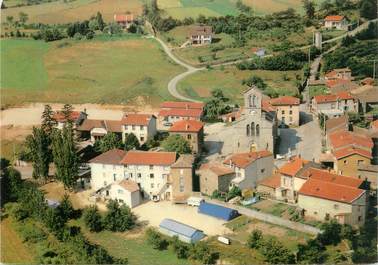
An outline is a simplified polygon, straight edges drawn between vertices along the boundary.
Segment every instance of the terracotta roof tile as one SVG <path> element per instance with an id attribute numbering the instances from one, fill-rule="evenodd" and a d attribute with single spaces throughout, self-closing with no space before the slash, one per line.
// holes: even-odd
<path id="1" fill-rule="evenodd" d="M 61 122 L 66 122 L 66 120 L 62 111 L 56 111 L 53 115 L 53 117 L 56 121 Z M 68 118 L 72 121 L 77 121 L 75 120 L 79 119 L 81 112 L 79 111 L 72 111 L 70 117 Z"/>
<path id="2" fill-rule="evenodd" d="M 330 131 L 335 131 L 336 129 L 341 130 L 347 130 L 348 128 L 348 116 L 344 115 L 336 118 L 333 118 L 326 120 L 326 129 L 327 133 L 332 132 Z"/>
<path id="3" fill-rule="evenodd" d="M 234 172 L 231 168 L 227 167 L 220 163 L 216 162 L 211 162 L 203 164 L 202 164 L 199 170 L 201 171 L 205 170 L 209 170 L 216 174 L 218 176 L 222 176 L 230 174 L 233 174 Z"/>
<path id="4" fill-rule="evenodd" d="M 210 26 L 202 26 L 199 25 L 191 27 L 190 32 L 189 34 L 192 35 L 212 35 L 213 31 L 212 33 L 212 27 Z"/>
<path id="5" fill-rule="evenodd" d="M 336 94 L 338 98 L 338 99 L 343 100 L 347 100 L 354 99 L 354 98 L 351 94 L 351 93 L 346 91 L 342 91 L 337 93 Z"/>
<path id="6" fill-rule="evenodd" d="M 362 195 L 364 194 L 364 190 L 352 187 L 340 185 L 333 183 L 311 178 L 304 183 L 299 191 L 299 194 L 330 200 L 335 201 L 346 203 L 351 203 Z"/>
<path id="7" fill-rule="evenodd" d="M 125 114 L 121 121 L 122 124 L 125 125 L 145 125 L 147 126 L 152 118 L 155 118 L 155 116 L 150 114 Z"/>
<path id="8" fill-rule="evenodd" d="M 329 136 L 330 145 L 335 149 L 336 149 L 347 146 L 357 146 L 365 148 L 370 149 L 373 147 L 373 143 L 371 138 L 363 135 L 348 131 L 336 131 L 332 133 Z"/>
<path id="9" fill-rule="evenodd" d="M 325 17 L 325 21 L 342 21 L 344 18 L 344 16 L 338 15 L 330 15 Z"/>
<path id="10" fill-rule="evenodd" d="M 128 151 L 124 157 L 121 162 L 121 164 L 132 165 L 158 165 L 169 166 L 176 162 L 176 153 L 174 152 L 163 152 L 141 151 Z"/>
<path id="11" fill-rule="evenodd" d="M 133 192 L 139 191 L 140 189 L 137 183 L 131 180 L 126 180 L 126 179 L 121 181 L 117 184 L 126 190 L 132 193 Z"/>
<path id="12" fill-rule="evenodd" d="M 114 14 L 114 21 L 119 22 L 132 22 L 134 21 L 134 17 L 133 14 Z"/>
<path id="13" fill-rule="evenodd" d="M 318 95 L 314 96 L 314 100 L 315 100 L 317 104 L 327 103 L 332 102 L 336 102 L 337 100 L 337 96 L 332 94 L 328 94 L 330 95 Z"/>
<path id="14" fill-rule="evenodd" d="M 170 127 L 169 131 L 172 132 L 193 132 L 197 133 L 204 128 L 203 127 L 203 123 L 199 121 L 195 120 L 182 120 L 176 122 Z"/>
<path id="15" fill-rule="evenodd" d="M 164 109 L 160 110 L 159 114 L 157 114 L 161 117 L 173 116 L 184 117 L 194 117 L 199 119 L 202 115 L 203 114 L 203 110 L 201 109 L 179 109 L 173 108 L 171 109 Z"/>
<path id="16" fill-rule="evenodd" d="M 238 167 L 243 168 L 247 167 L 248 165 L 261 158 L 268 157 L 268 156 L 272 156 L 274 155 L 270 152 L 265 150 L 264 151 L 260 151 L 245 153 L 241 153 L 235 154 L 226 159 L 223 163 L 229 165 L 230 163 Z"/>
<path id="17" fill-rule="evenodd" d="M 313 168 L 310 168 L 301 174 L 308 178 L 313 179 L 315 179 L 340 185 L 358 188 L 362 185 L 364 181 L 362 179 L 358 179 L 354 177 L 351 177 L 335 174 L 325 170 Z"/>
<path id="18" fill-rule="evenodd" d="M 126 154 L 126 152 L 122 150 L 118 149 L 112 149 L 94 158 L 89 161 L 91 163 L 107 164 L 111 164 L 115 165 L 120 164 L 121 161 Z"/>
<path id="19" fill-rule="evenodd" d="M 121 121 L 109 120 L 99 120 L 87 119 L 83 121 L 83 123 L 76 129 L 79 131 L 90 131 L 94 128 L 102 128 L 108 131 L 109 132 L 122 132 L 122 125 Z"/>
<path id="20" fill-rule="evenodd" d="M 275 98 L 270 100 L 270 104 L 274 106 L 285 105 L 299 105 L 300 103 L 300 99 L 295 97 L 289 96 L 280 96 L 282 97 Z"/>
<path id="21" fill-rule="evenodd" d="M 173 108 L 184 109 L 200 109 L 202 110 L 204 108 L 205 104 L 200 102 L 181 102 L 169 101 L 165 101 L 167 102 L 163 102 L 160 106 L 162 108 L 175 109 Z"/>
<path id="22" fill-rule="evenodd" d="M 261 185 L 273 188 L 279 188 L 281 185 L 281 175 L 279 174 L 274 174 L 274 175 L 268 178 L 266 178 L 259 182 L 259 185 Z"/>
<path id="23" fill-rule="evenodd" d="M 270 100 L 262 100 L 262 107 L 263 111 L 268 112 L 272 112 L 276 111 L 276 106 L 275 108 L 272 104 L 271 106 Z"/>
<path id="24" fill-rule="evenodd" d="M 340 149 L 333 152 L 333 156 L 334 155 L 336 159 L 340 159 L 348 156 L 356 154 L 367 158 L 371 159 L 372 157 L 371 151 L 368 151 L 360 148 L 352 147 L 347 147 Z"/>
<path id="25" fill-rule="evenodd" d="M 308 163 L 310 162 L 299 157 L 294 157 L 281 167 L 279 170 L 280 173 L 286 175 L 294 177 L 299 171 L 301 169 Z"/>

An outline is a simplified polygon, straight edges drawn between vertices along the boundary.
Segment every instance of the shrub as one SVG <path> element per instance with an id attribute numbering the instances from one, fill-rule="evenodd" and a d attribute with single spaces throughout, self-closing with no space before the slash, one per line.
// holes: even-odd
<path id="1" fill-rule="evenodd" d="M 330 244 L 337 245 L 341 240 L 340 234 L 341 232 L 341 225 L 334 220 L 331 220 L 331 221 L 327 223 L 323 223 L 321 226 L 321 230 L 324 231 L 320 234 L 318 234 L 317 239 L 324 245 L 332 245 Z"/>
<path id="2" fill-rule="evenodd" d="M 272 238 L 265 242 L 263 247 L 261 249 L 261 253 L 264 255 L 265 261 L 274 264 L 291 264 L 295 263 L 295 259 L 294 254 L 290 252 L 290 250 L 285 247 L 282 243 Z"/>
<path id="3" fill-rule="evenodd" d="M 91 206 L 86 208 L 85 208 L 83 213 L 83 217 L 85 224 L 90 231 L 93 232 L 98 232 L 102 230 L 103 228 L 102 218 L 98 210 L 97 206 Z"/>
<path id="4" fill-rule="evenodd" d="M 247 247 L 257 249 L 263 246 L 263 236 L 261 231 L 257 229 L 256 229 L 252 231 L 248 238 L 247 243 Z"/>
<path id="5" fill-rule="evenodd" d="M 215 264 L 216 260 L 216 253 L 212 252 L 206 243 L 201 241 L 193 245 L 190 251 L 190 256 L 191 258 L 199 261 L 203 264 Z"/>
<path id="6" fill-rule="evenodd" d="M 117 231 L 122 232 L 127 230 L 131 228 L 135 223 L 135 217 L 132 213 L 129 207 L 126 205 L 119 206 L 118 202 L 111 199 L 107 205 L 107 207 L 108 211 L 104 219 L 104 225 L 106 229 L 113 231 Z"/>
<path id="7" fill-rule="evenodd" d="M 47 238 L 47 236 L 45 232 L 40 228 L 34 224 L 29 222 L 24 222 L 24 223 L 20 228 L 19 230 L 24 242 L 28 242 L 35 243 L 39 242 Z"/>
<path id="8" fill-rule="evenodd" d="M 155 229 L 151 228 L 150 228 L 146 230 L 147 243 L 149 244 L 155 249 L 159 250 L 163 250 L 167 248 L 168 244 L 168 242 L 164 239 L 162 237 Z"/>

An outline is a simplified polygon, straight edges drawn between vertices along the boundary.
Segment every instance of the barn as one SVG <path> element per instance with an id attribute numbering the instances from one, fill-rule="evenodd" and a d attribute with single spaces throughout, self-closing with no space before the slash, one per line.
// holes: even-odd
<path id="1" fill-rule="evenodd" d="M 187 225 L 174 220 L 166 218 L 167 219 L 163 219 L 159 226 L 159 231 L 164 234 L 171 237 L 176 236 L 182 241 L 188 243 L 194 243 L 200 240 L 204 237 L 204 235 L 203 231 L 197 229 Z"/>
<path id="2" fill-rule="evenodd" d="M 231 220 L 239 215 L 238 211 L 233 209 L 228 208 L 218 205 L 205 202 L 201 203 L 198 209 L 198 212 L 204 214 L 212 216 L 216 218 L 221 219 L 228 221 Z"/>

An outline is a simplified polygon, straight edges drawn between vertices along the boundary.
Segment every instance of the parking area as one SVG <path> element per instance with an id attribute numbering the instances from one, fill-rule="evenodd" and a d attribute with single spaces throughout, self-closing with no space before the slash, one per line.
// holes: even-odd
<path id="1" fill-rule="evenodd" d="M 173 204 L 169 201 L 165 201 L 155 202 L 150 201 L 131 209 L 137 216 L 140 221 L 146 221 L 150 226 L 158 227 L 161 221 L 165 218 L 170 218 L 183 223 L 194 227 L 203 231 L 207 235 L 211 236 L 216 235 L 226 234 L 232 231 L 223 225 L 227 222 L 205 215 L 197 213 L 197 207 L 188 206 L 183 204 Z"/>

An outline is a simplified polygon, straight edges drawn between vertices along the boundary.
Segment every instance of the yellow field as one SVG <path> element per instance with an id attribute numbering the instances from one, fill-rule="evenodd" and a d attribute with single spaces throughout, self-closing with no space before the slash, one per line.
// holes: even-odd
<path id="1" fill-rule="evenodd" d="M 17 21 L 19 12 L 23 12 L 29 14 L 29 23 L 37 22 L 54 24 L 55 23 L 66 23 L 85 20 L 88 19 L 99 11 L 102 13 L 104 20 L 108 22 L 112 20 L 114 13 L 121 13 L 130 12 L 136 14 L 141 14 L 142 8 L 142 4 L 140 0 L 75 0 L 77 1 L 66 3 L 60 1 L 37 5 L 26 6 L 4 9 L 1 10 L 1 21 L 4 22 L 7 16 L 13 16 Z"/>
<path id="2" fill-rule="evenodd" d="M 5 218 L 7 219 L 2 220 L 0 225 L 1 229 L 1 257 L 0 261 L 3 263 L 20 263 L 29 264 L 33 263 L 33 257 L 31 253 L 27 248 L 22 242 L 18 235 L 11 226 L 11 222 L 9 218 Z"/>

